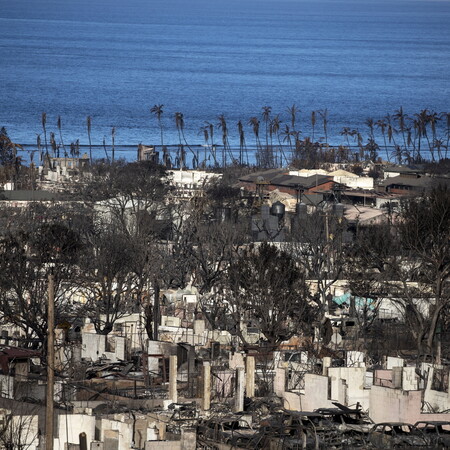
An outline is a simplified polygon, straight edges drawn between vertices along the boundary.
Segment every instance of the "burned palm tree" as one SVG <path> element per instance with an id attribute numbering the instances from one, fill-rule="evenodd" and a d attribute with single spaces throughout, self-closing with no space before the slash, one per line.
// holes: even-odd
<path id="1" fill-rule="evenodd" d="M 190 146 L 187 141 L 184 131 L 185 127 L 184 116 L 181 112 L 176 112 L 174 116 L 176 126 L 178 133 L 180 145 L 180 159 L 183 165 L 186 165 L 185 158 L 185 153 L 183 143 L 187 146 L 193 157 L 192 161 L 194 165 L 197 165 L 198 163 L 199 156 L 195 154 L 195 153 Z"/>
<path id="2" fill-rule="evenodd" d="M 58 147 L 56 142 L 55 135 L 52 131 L 50 134 L 50 145 L 52 149 L 52 153 L 54 157 L 56 157 L 55 156 L 59 158 L 59 147 Z"/>
<path id="3" fill-rule="evenodd" d="M 60 141 L 62 147 L 65 153 L 65 147 L 62 136 L 62 127 L 61 116 L 58 116 L 57 121 L 57 127 L 59 131 Z"/>
<path id="4" fill-rule="evenodd" d="M 403 108 L 401 107 L 394 113 L 393 117 L 397 124 L 399 132 L 402 134 L 403 141 L 405 149 L 407 148 L 407 145 L 405 133 L 407 128 L 406 122 L 408 118 L 406 114 L 403 112 Z"/>
<path id="5" fill-rule="evenodd" d="M 248 124 L 252 126 L 252 130 L 254 135 L 255 135 L 256 149 L 256 157 L 258 165 L 261 165 L 261 151 L 262 149 L 259 137 L 259 129 L 260 123 L 259 119 L 255 116 L 250 118 Z"/>
<path id="6" fill-rule="evenodd" d="M 155 104 L 150 110 L 151 113 L 154 114 L 157 119 L 159 128 L 160 128 L 160 137 L 161 145 L 163 148 L 164 144 L 163 128 L 162 121 L 163 109 L 164 105 L 162 104 Z"/>
<path id="7" fill-rule="evenodd" d="M 239 136 L 239 142 L 240 146 L 239 155 L 239 161 L 242 166 L 243 164 L 243 157 L 244 151 L 246 152 L 247 156 L 247 165 L 248 163 L 248 154 L 246 150 L 245 135 L 244 128 L 241 120 L 239 120 L 237 124 Z"/>
<path id="8" fill-rule="evenodd" d="M 283 139 L 282 138 L 283 143 L 287 143 L 289 146 L 290 151 L 292 151 L 292 147 L 291 132 L 290 128 L 288 124 L 285 124 L 284 128 L 281 130 L 280 135 Z"/>
<path id="9" fill-rule="evenodd" d="M 389 161 L 390 161 L 390 157 L 387 146 L 386 135 L 386 129 L 387 125 L 384 119 L 379 119 L 376 123 L 377 128 L 380 130 L 382 135 L 385 149 L 385 153 L 388 160 Z"/>
<path id="10" fill-rule="evenodd" d="M 211 145 L 210 150 L 211 148 L 211 153 L 213 157 L 215 165 L 219 164 L 218 163 L 217 160 L 216 149 L 216 145 L 214 141 L 214 124 L 209 122 L 205 122 L 205 128 L 207 128 L 209 132 L 209 137 Z"/>
<path id="11" fill-rule="evenodd" d="M 38 152 L 39 154 L 39 164 L 42 164 L 43 162 L 43 156 L 41 148 L 41 138 L 40 134 L 37 134 L 36 140 Z"/>
<path id="12" fill-rule="evenodd" d="M 326 109 L 319 111 L 319 115 L 321 116 L 323 124 L 323 129 L 324 133 L 325 141 L 326 146 L 328 147 L 328 110 Z"/>
<path id="13" fill-rule="evenodd" d="M 388 140 L 389 144 L 393 144 L 394 147 L 398 146 L 395 140 L 395 135 L 396 129 L 394 128 L 392 115 L 388 114 L 385 117 L 387 133 Z"/>
<path id="14" fill-rule="evenodd" d="M 450 113 L 448 112 L 442 112 L 440 115 L 441 118 L 445 120 L 446 126 L 446 141 L 444 158 L 447 158 L 447 154 L 449 146 L 450 140 Z"/>
<path id="15" fill-rule="evenodd" d="M 442 139 L 437 139 L 437 138 L 433 140 L 433 147 L 436 149 L 438 156 L 439 159 L 442 159 L 442 151 L 444 148 L 444 143 Z"/>
<path id="16" fill-rule="evenodd" d="M 269 144 L 268 140 L 269 126 L 271 110 L 272 108 L 269 106 L 263 106 L 262 111 L 262 118 L 265 124 L 265 134 L 266 146 L 267 148 Z"/>
<path id="17" fill-rule="evenodd" d="M 430 151 L 432 152 L 433 158 L 434 160 L 434 151 L 436 148 L 435 143 L 438 141 L 437 136 L 437 132 L 436 127 L 437 123 L 440 119 L 439 115 L 434 111 L 430 111 L 428 115 L 428 122 L 430 126 L 432 133 L 432 137 Z M 439 160 L 440 158 L 440 154 L 441 152 L 439 150 L 438 155 Z"/>
<path id="18" fill-rule="evenodd" d="M 347 147 L 350 149 L 350 145 L 349 138 L 351 131 L 349 127 L 345 127 L 341 130 L 340 135 L 345 137 L 347 143 Z"/>
<path id="19" fill-rule="evenodd" d="M 206 161 L 209 160 L 210 156 L 207 156 L 207 152 L 209 148 L 210 154 L 212 154 L 211 149 L 209 135 L 209 128 L 206 124 L 200 128 L 198 135 L 203 135 L 204 141 L 204 158 L 202 164 L 204 166 L 206 165 Z"/>
<path id="20" fill-rule="evenodd" d="M 116 128 L 113 126 L 111 129 L 112 148 L 112 161 L 114 164 L 115 158 L 115 140 Z"/>
<path id="21" fill-rule="evenodd" d="M 45 112 L 43 112 L 41 116 L 41 121 L 44 134 L 44 140 L 46 153 L 48 154 L 48 150 L 47 133 L 46 128 L 47 116 Z"/>
<path id="22" fill-rule="evenodd" d="M 180 112 L 175 112 L 174 116 L 176 128 L 178 133 L 179 143 L 178 159 L 180 168 L 183 168 L 184 162 L 183 148 L 182 137 L 182 130 L 184 130 L 184 117 L 182 113 Z"/>
<path id="23" fill-rule="evenodd" d="M 86 122 L 87 128 L 88 138 L 89 144 L 89 148 L 90 164 L 92 164 L 92 152 L 91 133 L 91 116 L 87 116 Z"/>
<path id="24" fill-rule="evenodd" d="M 296 127 L 296 125 L 297 113 L 301 111 L 295 106 L 297 105 L 293 104 L 292 106 L 287 108 L 288 114 L 290 115 L 291 125 L 292 130 L 295 131 Z"/>
<path id="25" fill-rule="evenodd" d="M 103 140 L 102 143 L 104 150 L 106 158 L 106 161 L 109 162 L 109 157 L 107 152 L 106 143 L 106 136 L 103 136 Z"/>
<path id="26" fill-rule="evenodd" d="M 311 112 L 311 116 L 312 134 L 312 142 L 314 142 L 315 138 L 315 134 L 316 116 L 316 112 L 314 111 Z"/>
<path id="27" fill-rule="evenodd" d="M 222 114 L 218 116 L 219 124 L 218 122 L 217 126 L 222 132 L 222 142 L 223 146 L 222 163 L 225 168 L 227 164 L 227 158 L 226 153 L 230 151 L 229 143 L 228 138 L 228 128 L 226 120 L 224 115 Z M 233 161 L 233 157 L 230 153 L 230 155 Z"/>
<path id="28" fill-rule="evenodd" d="M 281 166 L 283 163 L 283 158 L 284 154 L 281 143 L 280 138 L 280 131 L 281 121 L 279 115 L 277 115 L 272 119 L 271 124 L 271 136 L 275 135 L 277 139 L 279 152 L 280 152 L 280 160 Z M 278 157 L 278 153 L 277 151 L 276 160 Z"/>

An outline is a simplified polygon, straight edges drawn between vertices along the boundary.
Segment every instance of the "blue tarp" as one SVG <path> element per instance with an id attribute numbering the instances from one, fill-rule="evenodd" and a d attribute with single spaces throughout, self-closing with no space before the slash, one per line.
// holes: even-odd
<path id="1" fill-rule="evenodd" d="M 366 298 L 355 296 L 354 299 L 355 303 L 355 307 L 358 309 L 368 308 L 372 310 L 375 309 L 375 301 L 370 298 Z M 348 292 L 340 296 L 334 296 L 332 300 L 335 303 L 340 306 L 346 304 L 350 306 L 350 300 L 352 296 L 350 292 Z"/>

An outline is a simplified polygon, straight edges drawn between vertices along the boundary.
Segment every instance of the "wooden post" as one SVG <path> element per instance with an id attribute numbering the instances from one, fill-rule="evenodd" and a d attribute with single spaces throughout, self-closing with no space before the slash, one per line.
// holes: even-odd
<path id="1" fill-rule="evenodd" d="M 46 420 L 45 425 L 46 445 L 45 450 L 53 450 L 53 423 L 54 425 L 53 414 L 54 388 L 54 275 L 50 274 L 48 278 L 48 316 L 47 320 L 48 324 L 47 335 L 47 381 L 46 404 Z"/>

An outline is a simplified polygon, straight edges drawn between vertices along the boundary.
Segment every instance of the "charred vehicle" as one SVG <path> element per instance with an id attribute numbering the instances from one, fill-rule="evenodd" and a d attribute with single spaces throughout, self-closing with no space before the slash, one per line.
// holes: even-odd
<path id="1" fill-rule="evenodd" d="M 421 430 L 410 424 L 398 422 L 399 423 L 380 423 L 373 426 L 368 435 L 367 442 L 375 448 L 402 448 L 406 447 L 423 448 L 429 448 L 429 442 Z"/>
<path id="2" fill-rule="evenodd" d="M 200 420 L 197 426 L 197 436 L 202 440 L 203 440 L 228 444 L 233 447 L 248 448 L 256 448 L 261 440 L 261 435 L 259 431 L 252 428 L 250 424 L 244 419 L 238 415 L 230 415 L 228 416 L 218 416 L 203 420 Z"/>
<path id="3" fill-rule="evenodd" d="M 434 448 L 450 448 L 450 421 L 420 421 L 415 424 L 417 428 L 423 432 L 430 443 Z"/>

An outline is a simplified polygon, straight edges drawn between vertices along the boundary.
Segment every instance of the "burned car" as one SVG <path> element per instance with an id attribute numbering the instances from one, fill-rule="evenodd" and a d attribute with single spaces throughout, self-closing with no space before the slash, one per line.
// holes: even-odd
<path id="1" fill-rule="evenodd" d="M 402 448 L 406 447 L 423 448 L 429 448 L 429 443 L 422 431 L 421 431 L 412 424 L 397 422 L 393 423 L 380 423 L 373 426 L 368 435 L 367 442 L 375 448 L 393 448 L 397 447 Z"/>
<path id="2" fill-rule="evenodd" d="M 364 433 L 368 433 L 374 425 L 373 421 L 368 416 L 358 405 L 353 409 L 340 404 L 336 402 L 332 402 L 338 408 L 320 408 L 314 411 L 321 414 L 336 426 L 340 431 L 354 431 Z"/>
<path id="3" fill-rule="evenodd" d="M 197 426 L 197 435 L 200 439 L 204 439 L 215 442 L 223 443 L 238 447 L 248 447 L 255 448 L 261 439 L 261 435 L 259 431 L 252 428 L 250 424 L 239 415 L 231 415 L 227 416 L 221 416 L 213 417 L 204 420 L 200 420 Z"/>
<path id="4" fill-rule="evenodd" d="M 450 421 L 419 421 L 414 425 L 420 430 L 421 430 L 429 441 L 430 445 L 436 448 L 450 448 Z"/>

